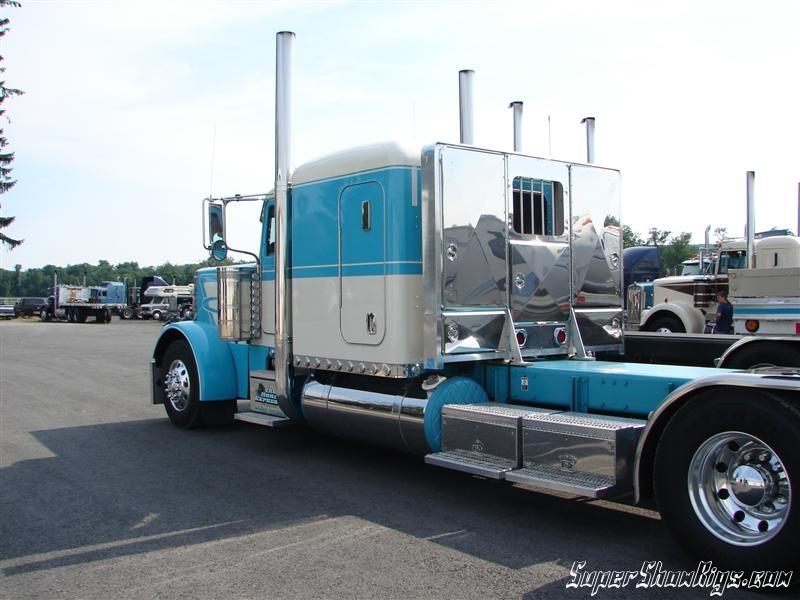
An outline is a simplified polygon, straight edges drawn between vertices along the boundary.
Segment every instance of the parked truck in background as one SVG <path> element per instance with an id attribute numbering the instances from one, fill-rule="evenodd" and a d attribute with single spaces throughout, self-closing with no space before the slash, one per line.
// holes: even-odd
<path id="1" fill-rule="evenodd" d="M 730 268 L 728 285 L 729 298 L 734 308 L 734 331 L 738 334 L 784 336 L 800 335 L 800 238 L 787 236 L 776 236 L 760 239 L 756 245 L 755 263 L 753 268 Z"/>
<path id="2" fill-rule="evenodd" d="M 125 319 L 142 318 L 141 313 L 141 306 L 151 301 L 150 297 L 145 295 L 148 288 L 152 286 L 167 286 L 168 284 L 164 279 L 156 275 L 151 275 L 144 277 L 134 285 L 127 286 L 126 291 L 126 297 L 127 307 L 120 311 L 120 318 Z"/>
<path id="3" fill-rule="evenodd" d="M 120 282 L 104 282 L 96 286 L 85 286 L 56 284 L 46 306 L 40 309 L 39 316 L 44 321 L 55 319 L 64 319 L 70 322 L 84 323 L 90 316 L 100 323 L 109 323 L 113 315 L 124 309 L 127 305 L 125 301 L 125 285 Z"/>
<path id="4" fill-rule="evenodd" d="M 146 319 L 151 318 L 155 320 L 161 320 L 170 315 L 181 318 L 192 311 L 194 294 L 194 284 L 184 286 L 166 285 L 162 286 L 156 285 L 148 287 L 144 294 L 146 301 L 140 307 L 141 318 Z"/>
<path id="5" fill-rule="evenodd" d="M 659 248 L 654 245 L 649 246 L 636 246 L 623 249 L 624 282 L 623 289 L 628 289 L 633 283 L 651 282 L 661 277 L 662 272 Z"/>
<path id="6" fill-rule="evenodd" d="M 800 566 L 800 371 L 772 368 L 756 372 L 600 361 L 596 353 L 623 353 L 621 244 L 603 235 L 604 218 L 620 214 L 620 174 L 616 170 L 476 147 L 471 135 L 471 72 L 461 72 L 461 144 L 434 143 L 415 153 L 394 144 L 378 144 L 342 151 L 293 169 L 291 162 L 291 62 L 294 33 L 280 32 L 277 45 L 275 192 L 246 198 L 262 204 L 261 242 L 250 264 L 203 269 L 197 272 L 195 318 L 162 328 L 150 361 L 153 403 L 163 403 L 171 423 L 183 428 L 241 420 L 270 427 L 304 423 L 319 431 L 423 455 L 428 465 L 569 494 L 656 506 L 669 529 L 688 550 L 719 568 L 794 569 Z M 222 221 L 205 242 L 214 260 L 223 260 L 228 252 L 224 223 L 227 209 L 245 196 L 205 200 L 207 221 Z"/>

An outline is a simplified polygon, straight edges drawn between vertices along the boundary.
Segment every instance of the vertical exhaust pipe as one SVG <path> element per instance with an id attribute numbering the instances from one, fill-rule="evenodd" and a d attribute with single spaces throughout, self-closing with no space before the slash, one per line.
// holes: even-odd
<path id="1" fill-rule="evenodd" d="M 746 177 L 746 197 L 747 219 L 746 227 L 747 249 L 747 265 L 749 269 L 755 268 L 755 249 L 754 245 L 755 241 L 755 216 L 754 195 L 755 171 L 748 171 Z"/>
<path id="2" fill-rule="evenodd" d="M 460 120 L 460 142 L 463 144 L 474 145 L 474 105 L 473 96 L 474 70 L 461 70 L 459 73 L 459 98 Z"/>
<path id="3" fill-rule="evenodd" d="M 301 415 L 293 401 L 292 378 L 293 374 L 292 359 L 292 314 L 290 281 L 287 275 L 288 238 L 287 234 L 288 200 L 292 174 L 292 123 L 291 116 L 293 56 L 295 33 L 285 31 L 277 33 L 276 40 L 275 145 L 275 225 L 276 229 L 275 252 L 275 350 L 274 363 L 278 404 L 284 413 L 291 418 L 300 419 Z"/>
<path id="4" fill-rule="evenodd" d="M 509 106 L 513 111 L 513 148 L 515 152 L 522 152 L 522 125 L 523 103 L 522 101 L 512 101 Z"/>
<path id="5" fill-rule="evenodd" d="M 595 117 L 586 117 L 580 122 L 586 126 L 586 138 L 587 160 L 587 164 L 594 164 L 595 160 L 594 144 L 595 126 Z"/>

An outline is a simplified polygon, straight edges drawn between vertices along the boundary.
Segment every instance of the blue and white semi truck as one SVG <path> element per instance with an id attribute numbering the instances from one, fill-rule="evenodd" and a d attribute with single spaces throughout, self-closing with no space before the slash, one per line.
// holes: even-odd
<path id="1" fill-rule="evenodd" d="M 740 568 L 795 569 L 800 556 L 800 372 L 777 368 L 749 372 L 719 369 L 599 361 L 596 353 L 623 352 L 621 246 L 601 233 L 605 217 L 620 215 L 620 174 L 616 170 L 479 148 L 472 145 L 469 77 L 462 87 L 462 144 L 435 143 L 413 153 L 391 143 L 347 150 L 293 169 L 291 162 L 291 65 L 294 34 L 281 31 L 277 41 L 275 192 L 260 196 L 205 200 L 210 230 L 207 246 L 216 260 L 226 256 L 225 215 L 230 204 L 248 200 L 262 202 L 261 243 L 251 264 L 202 269 L 196 274 L 194 319 L 164 327 L 152 355 L 152 402 L 163 403 L 172 422 L 183 429 L 238 419 L 273 427 L 298 423 L 348 439 L 367 441 L 422 455 L 428 465 L 575 495 L 655 505 L 680 542 L 701 558 Z"/>

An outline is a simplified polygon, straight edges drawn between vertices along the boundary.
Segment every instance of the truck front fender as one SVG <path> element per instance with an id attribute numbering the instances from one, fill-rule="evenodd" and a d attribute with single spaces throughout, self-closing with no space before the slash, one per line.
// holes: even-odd
<path id="1" fill-rule="evenodd" d="M 647 423 L 638 441 L 634 461 L 634 486 L 635 500 L 637 504 L 644 498 L 653 497 L 653 463 L 660 437 L 670 419 L 682 407 L 703 392 L 717 388 L 755 388 L 762 391 L 774 392 L 790 402 L 800 405 L 800 371 L 777 368 L 766 368 L 750 372 L 736 371 L 727 371 L 689 381 L 667 396 L 661 404 L 649 415 Z"/>
<path id="2" fill-rule="evenodd" d="M 649 322 L 660 314 L 668 313 L 674 316 L 682 322 L 687 333 L 703 333 L 705 325 L 705 319 L 703 313 L 698 309 L 693 306 L 678 302 L 667 302 L 654 305 L 644 313 L 640 325 L 640 330 L 644 330 Z"/>
<path id="3" fill-rule="evenodd" d="M 237 398 L 237 376 L 234 360 L 228 343 L 219 340 L 216 329 L 212 324 L 203 324 L 193 321 L 183 321 L 166 326 L 157 340 L 153 355 L 153 403 L 160 403 L 161 394 L 157 393 L 163 368 L 162 360 L 167 347 L 176 340 L 185 340 L 191 348 L 197 367 L 199 379 L 199 401 L 210 401 L 229 400 Z"/>

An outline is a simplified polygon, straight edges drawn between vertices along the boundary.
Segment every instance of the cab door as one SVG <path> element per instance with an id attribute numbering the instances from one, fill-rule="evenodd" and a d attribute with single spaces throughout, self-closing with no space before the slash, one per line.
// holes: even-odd
<path id="1" fill-rule="evenodd" d="M 339 271 L 341 295 L 340 326 L 343 339 L 352 344 L 379 345 L 383 340 L 386 328 L 386 250 L 385 195 L 381 185 L 374 181 L 347 186 L 340 192 L 339 219 L 340 242 Z"/>

